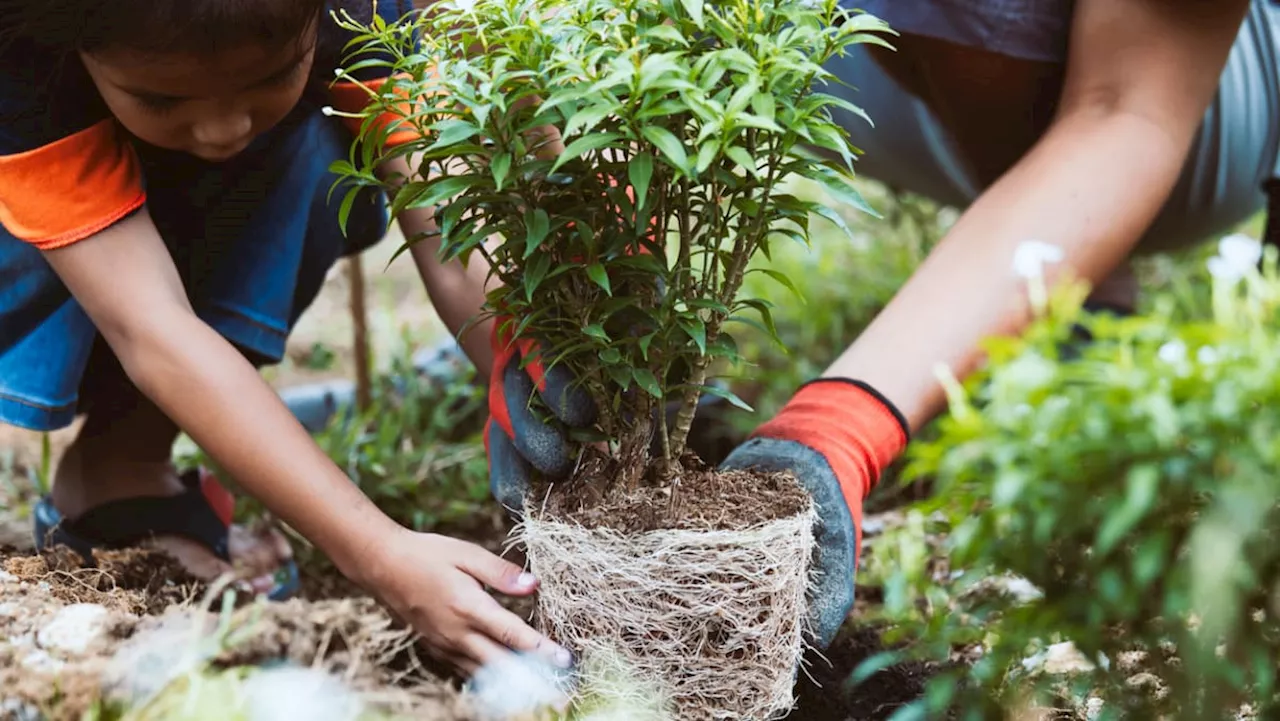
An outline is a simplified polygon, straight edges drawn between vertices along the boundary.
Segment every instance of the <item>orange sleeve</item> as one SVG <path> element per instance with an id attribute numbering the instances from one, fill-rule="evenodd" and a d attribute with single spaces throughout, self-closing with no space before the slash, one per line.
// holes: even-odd
<path id="1" fill-rule="evenodd" d="M 333 84 L 330 91 L 334 107 L 341 112 L 356 114 L 363 113 L 371 101 L 370 92 L 378 93 L 389 78 L 378 78 L 366 80 L 344 80 Z M 404 118 L 410 114 L 412 106 L 407 98 L 399 107 L 400 112 L 386 111 L 375 120 L 375 127 L 380 129 L 400 125 L 404 127 L 392 130 L 387 140 L 387 145 L 392 147 L 420 139 L 421 135 L 416 129 L 404 122 Z M 360 118 L 342 117 L 343 124 L 354 134 L 358 134 L 364 121 Z"/>
<path id="2" fill-rule="evenodd" d="M 66 246 L 100 232 L 141 207 L 146 202 L 140 166 L 132 147 L 125 141 L 113 120 L 103 120 L 83 130 L 40 147 L 14 154 L 0 156 L 0 223 L 15 236 L 45 251 Z"/>

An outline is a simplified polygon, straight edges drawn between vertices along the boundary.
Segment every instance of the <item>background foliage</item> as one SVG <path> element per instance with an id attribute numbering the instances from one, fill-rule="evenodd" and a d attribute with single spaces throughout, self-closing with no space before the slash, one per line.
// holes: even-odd
<path id="1" fill-rule="evenodd" d="M 900 624 L 897 637 L 914 642 L 913 651 L 946 660 L 956 649 L 971 648 L 980 659 L 935 679 L 931 695 L 905 716 L 955 703 L 966 718 L 980 718 L 1028 698 L 1048 707 L 1092 697 L 1102 700 L 1103 718 L 1231 719 L 1246 704 L 1263 718 L 1276 711 L 1276 658 L 1280 657 L 1280 482 L 1274 472 L 1280 460 L 1280 281 L 1271 247 L 1260 272 L 1248 261 L 1228 273 L 1219 262 L 1209 283 L 1203 268 L 1197 273 L 1200 301 L 1171 292 L 1156 297 L 1149 312 L 1127 320 L 1081 313 L 1082 289 L 1067 288 L 1024 337 L 990 343 L 991 365 L 962 386 L 951 382 L 951 412 L 938 423 L 938 439 L 914 447 L 912 473 L 933 476 L 937 495 L 916 507 L 917 530 L 930 525 L 949 534 L 946 547 L 950 571 L 940 582 L 917 545 L 884 544 L 880 565 L 887 579 L 886 611 Z M 1070 641 L 1084 662 L 1069 676 L 1037 675 L 1035 654 Z M 1028 581 L 1034 593 L 1010 593 L 1011 585 L 992 582 L 1010 576 Z M 1080 326 L 1093 337 L 1082 344 Z"/>

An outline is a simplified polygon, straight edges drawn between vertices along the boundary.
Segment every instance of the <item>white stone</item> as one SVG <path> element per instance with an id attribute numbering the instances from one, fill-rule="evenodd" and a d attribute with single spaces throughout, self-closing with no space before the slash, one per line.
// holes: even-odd
<path id="1" fill-rule="evenodd" d="M 505 656 L 480 668 L 471 680 L 470 689 L 478 706 L 486 713 L 501 718 L 544 713 L 549 709 L 561 709 L 567 706 L 567 697 L 558 680 L 558 672 L 547 663 L 531 655 L 524 654 Z"/>
<path id="2" fill-rule="evenodd" d="M 109 633 L 111 622 L 111 612 L 101 605 L 81 603 L 67 606 L 58 611 L 52 620 L 37 631 L 37 642 L 41 648 L 58 651 L 68 654 L 81 655 L 85 654 L 93 644 L 103 638 Z"/>
<path id="3" fill-rule="evenodd" d="M 1043 651 L 1023 660 L 1022 665 L 1029 672 L 1041 672 L 1052 675 L 1061 675 L 1065 674 L 1089 672 L 1094 670 L 1095 666 L 1076 649 L 1073 643 L 1068 641 L 1054 644 L 1050 646 Z"/>
<path id="4" fill-rule="evenodd" d="M 285 666 L 254 672 L 245 682 L 243 689 L 247 721 L 292 721 L 296 719 L 307 719 L 315 721 L 355 721 L 363 711 L 363 704 L 360 698 L 339 679 L 322 671 L 306 668 Z"/>
<path id="5" fill-rule="evenodd" d="M 56 674 L 61 671 L 65 664 L 61 661 L 52 657 L 50 654 L 42 650 L 35 650 L 22 657 L 21 665 L 28 670 L 39 673 Z"/>

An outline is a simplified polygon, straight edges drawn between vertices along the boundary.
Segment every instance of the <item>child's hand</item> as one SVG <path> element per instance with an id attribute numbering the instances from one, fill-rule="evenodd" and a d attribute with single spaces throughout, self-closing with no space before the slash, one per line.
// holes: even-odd
<path id="1" fill-rule="evenodd" d="M 498 659 L 512 651 L 529 652 L 546 658 L 556 665 L 567 669 L 572 662 L 571 654 L 526 624 L 516 615 L 505 609 L 485 590 L 486 586 L 507 595 L 526 596 L 537 590 L 537 580 L 530 574 L 477 545 L 448 537 L 400 529 L 378 549 L 369 549 L 377 560 L 371 565 L 368 586 L 392 611 L 416 629 L 435 654 L 470 675 L 480 666 Z"/>

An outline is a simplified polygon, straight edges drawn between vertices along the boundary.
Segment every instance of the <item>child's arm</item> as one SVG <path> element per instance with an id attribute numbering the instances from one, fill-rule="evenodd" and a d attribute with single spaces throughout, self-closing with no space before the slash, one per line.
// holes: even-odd
<path id="1" fill-rule="evenodd" d="M 439 536 L 409 532 L 387 517 L 325 456 L 245 358 L 194 314 L 169 254 L 145 208 L 95 236 L 45 254 L 50 263 L 92 319 L 134 383 L 259 500 L 327 553 L 345 574 L 368 588 L 411 624 L 448 659 L 468 669 L 503 651 L 503 646 L 521 650 L 559 650 L 553 644 L 496 603 L 482 588 L 482 583 L 508 594 L 530 594 L 537 584 L 519 568 L 474 545 Z"/>

